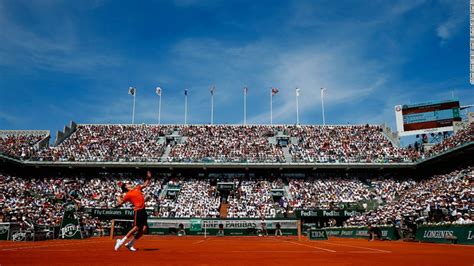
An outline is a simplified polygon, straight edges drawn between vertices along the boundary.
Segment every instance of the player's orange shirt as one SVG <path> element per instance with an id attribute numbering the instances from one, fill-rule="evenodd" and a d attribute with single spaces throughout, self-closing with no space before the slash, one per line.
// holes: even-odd
<path id="1" fill-rule="evenodd" d="M 124 198 L 123 197 L 124 202 L 129 201 L 134 205 L 134 209 L 135 211 L 138 210 L 145 208 L 145 202 L 144 197 L 142 193 L 142 187 L 139 185 L 134 188 L 134 189 L 127 192 Z"/>

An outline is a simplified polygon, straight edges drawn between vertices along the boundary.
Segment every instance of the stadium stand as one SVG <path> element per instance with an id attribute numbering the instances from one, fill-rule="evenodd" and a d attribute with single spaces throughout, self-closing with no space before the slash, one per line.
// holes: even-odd
<path id="1" fill-rule="evenodd" d="M 284 162 L 284 157 L 281 148 L 277 145 L 270 143 L 268 139 L 274 136 L 274 129 L 270 126 L 244 126 L 205 125 L 201 126 L 185 126 L 181 127 L 181 134 L 187 139 L 183 142 L 173 147 L 169 156 L 169 161 L 176 162 L 194 162 L 199 161 L 228 162 L 247 162 L 251 163 L 258 162 Z"/>
<path id="2" fill-rule="evenodd" d="M 299 143 L 290 145 L 290 151 L 295 162 L 343 163 L 365 162 L 368 163 L 376 162 L 380 163 L 403 162 L 410 162 L 416 160 L 418 155 L 415 151 L 394 147 L 390 141 L 384 135 L 380 126 L 366 125 L 358 125 L 356 126 L 298 126 L 286 128 L 291 136 L 299 139 Z"/>
<path id="3" fill-rule="evenodd" d="M 39 147 L 40 142 L 49 140 L 49 131 L 0 131 L 0 154 L 11 157 L 17 159 L 25 159 L 34 156 Z"/>
<path id="4" fill-rule="evenodd" d="M 463 145 L 470 142 L 474 142 L 474 123 L 470 123 L 466 128 L 460 130 L 453 135 L 445 139 L 425 152 L 425 157 L 432 157 L 436 155 L 449 150 Z"/>
<path id="5" fill-rule="evenodd" d="M 160 163 L 177 163 L 186 166 L 196 162 L 223 165 L 229 163 L 319 163 L 331 165 L 350 163 L 375 163 L 392 164 L 418 161 L 422 157 L 430 158 L 474 141 L 474 123 L 464 128 L 424 153 L 411 149 L 398 147 L 386 138 L 381 127 L 372 125 L 327 126 L 293 126 L 287 125 L 267 126 L 178 125 L 76 125 L 57 146 L 45 147 L 49 139 L 49 131 L 0 131 L 0 155 L 31 162 L 90 162 L 94 171 L 71 170 L 67 177 L 59 173 L 62 168 L 55 169 L 48 174 L 35 173 L 31 167 L 20 175 L 8 172 L 7 168 L 0 170 L 0 221 L 27 223 L 33 221 L 37 225 L 58 226 L 64 214 L 66 201 L 77 199 L 81 208 L 112 208 L 116 205 L 117 181 L 141 183 L 141 179 L 135 177 L 125 169 L 106 174 L 107 168 L 97 165 L 102 162 Z M 399 221 L 408 218 L 415 223 L 472 223 L 472 208 L 474 170 L 471 165 L 446 174 L 415 178 L 413 174 L 405 176 L 401 170 L 378 175 L 376 171 L 362 170 L 356 174 L 329 170 L 325 174 L 315 170 L 298 175 L 275 178 L 272 173 L 250 176 L 242 172 L 221 174 L 229 187 L 225 191 L 220 189 L 215 177 L 189 172 L 179 173 L 169 166 L 168 173 L 153 179 L 151 186 L 145 190 L 147 207 L 158 217 L 169 218 L 243 218 L 264 219 L 294 217 L 299 210 L 349 210 L 348 206 L 357 206 L 357 214 L 344 222 L 346 226 L 364 226 L 370 223 L 380 225 L 395 224 Z M 81 222 L 91 228 L 110 227 L 110 221 L 97 218 L 86 212 L 80 212 Z M 333 218 L 330 225 L 337 223 Z M 4 159 L 1 163 L 8 164 Z"/>
<path id="6" fill-rule="evenodd" d="M 221 202 L 229 202 L 228 218 L 274 218 L 280 215 L 284 216 L 295 209 L 325 209 L 332 210 L 340 208 L 342 202 L 356 202 L 366 199 L 373 199 L 380 202 L 380 206 L 361 215 L 348 218 L 346 225 L 391 224 L 405 216 L 425 222 L 456 222 L 457 213 L 473 213 L 472 201 L 474 194 L 472 187 L 474 179 L 474 168 L 468 168 L 420 180 L 381 177 L 363 178 L 339 177 L 312 177 L 304 179 L 289 179 L 289 195 L 285 195 L 276 202 L 271 193 L 272 187 L 280 188 L 285 185 L 282 180 L 235 178 L 236 188 L 227 196 L 222 196 L 211 179 L 181 178 L 154 178 L 150 187 L 145 189 L 147 208 L 159 208 L 158 217 L 183 218 L 191 217 L 214 218 L 219 217 L 219 209 Z M 120 181 L 140 183 L 144 180 L 125 175 L 105 175 L 89 178 L 80 177 L 66 178 L 52 177 L 36 178 L 17 177 L 5 174 L 0 176 L 0 208 L 3 221 L 21 221 L 29 218 L 39 224 L 50 225 L 58 225 L 64 212 L 64 204 L 72 197 L 78 198 L 82 208 L 112 208 L 116 203 L 117 188 L 116 183 Z M 83 222 L 97 225 L 98 221 L 84 213 Z M 463 218 L 463 222 L 472 222 L 470 218 Z M 172 195 L 166 191 L 178 191 Z"/>
<path id="7" fill-rule="evenodd" d="M 87 162 L 174 162 L 191 163 L 195 162 L 216 163 L 380 163 L 386 164 L 415 162 L 435 155 L 474 141 L 474 126 L 472 122 L 467 128 L 448 138 L 423 153 L 416 149 L 398 147 L 386 137 L 381 126 L 371 125 L 305 126 L 295 126 L 283 125 L 275 126 L 186 125 L 168 125 L 164 126 L 150 125 L 77 125 L 74 132 L 56 146 L 40 149 L 34 148 L 35 144 L 46 136 L 35 135 L 18 135 L 14 136 L 0 135 L 0 153 L 13 158 L 34 161 Z M 285 142 L 280 142 L 280 138 L 285 138 Z"/>
<path id="8" fill-rule="evenodd" d="M 474 194 L 473 186 L 474 176 L 474 168 L 466 168 L 468 169 L 457 170 L 448 174 L 440 175 L 436 175 L 431 178 L 414 183 L 412 181 L 407 184 L 401 184 L 402 189 L 398 191 L 399 197 L 387 198 L 387 204 L 365 214 L 364 215 L 351 217 L 347 222 L 348 225 L 365 225 L 369 223 L 382 225 L 393 224 L 397 220 L 401 220 L 405 217 L 410 217 L 414 220 L 419 219 L 423 222 L 440 223 L 438 222 L 473 223 L 472 217 L 474 209 L 472 205 L 472 201 Z M 385 180 L 379 180 L 377 186 L 387 187 L 392 185 Z M 470 214 L 470 217 L 462 220 L 456 217 L 460 214 Z"/>
<path id="9" fill-rule="evenodd" d="M 63 141 L 60 145 L 40 151 L 33 160 L 54 161 L 82 161 L 103 162 L 110 161 L 114 162 L 121 161 L 142 161 L 155 162 L 159 161 L 165 150 L 165 143 L 160 141 L 160 137 L 169 134 L 170 127 L 143 125 L 138 126 L 122 125 L 79 125 L 74 133 L 68 138 Z"/>

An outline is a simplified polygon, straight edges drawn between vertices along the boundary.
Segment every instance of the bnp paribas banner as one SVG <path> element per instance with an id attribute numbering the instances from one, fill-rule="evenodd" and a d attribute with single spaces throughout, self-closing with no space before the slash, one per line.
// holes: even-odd
<path id="1" fill-rule="evenodd" d="M 216 234 L 220 229 L 223 230 L 225 235 L 250 235 L 255 234 L 264 227 L 271 232 L 274 232 L 277 228 L 281 229 L 283 235 L 297 235 L 297 227 L 298 221 L 289 219 L 269 219 L 264 221 L 263 227 L 260 219 L 170 219 L 152 218 L 147 220 L 150 234 L 171 234 L 175 228 L 182 228 L 189 234 L 201 235 L 205 233 L 210 234 Z"/>
<path id="2" fill-rule="evenodd" d="M 71 203 L 72 204 L 67 204 L 65 207 L 65 211 L 62 222 L 61 221 L 60 237 L 66 239 L 80 239 L 83 237 L 82 236 L 80 228 L 79 221 L 75 214 L 76 212 L 76 208 L 75 204 Z"/>
<path id="3" fill-rule="evenodd" d="M 467 225 L 423 225 L 418 228 L 416 234 L 416 240 L 425 242 L 448 243 L 468 244 L 473 245 L 474 243 L 474 224 L 469 224 Z"/>

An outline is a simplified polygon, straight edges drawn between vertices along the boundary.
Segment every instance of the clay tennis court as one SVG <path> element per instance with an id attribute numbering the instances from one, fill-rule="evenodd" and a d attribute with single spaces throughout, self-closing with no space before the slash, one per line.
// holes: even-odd
<path id="1" fill-rule="evenodd" d="M 295 238 L 285 237 L 276 238 L 272 237 L 265 238 L 257 237 L 212 237 L 208 238 L 198 237 L 145 236 L 142 240 L 138 241 L 135 246 L 140 250 L 134 253 L 123 247 L 116 253 L 113 248 L 115 242 L 107 238 L 92 238 L 84 240 L 58 240 L 38 242 L 0 242 L 0 265 L 34 264 L 39 265 L 69 265 L 73 264 L 116 265 L 123 263 L 135 265 L 169 265 L 173 264 L 184 265 L 377 265 L 474 265 L 474 246 L 390 241 L 378 241 L 370 242 L 360 239 L 346 239 L 332 238 L 327 241 L 312 241 L 305 239 L 299 241 Z"/>

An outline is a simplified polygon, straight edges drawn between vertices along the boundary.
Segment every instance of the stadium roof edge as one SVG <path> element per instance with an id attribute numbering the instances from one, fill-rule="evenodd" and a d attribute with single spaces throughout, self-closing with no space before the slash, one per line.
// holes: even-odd
<path id="1" fill-rule="evenodd" d="M 28 134 L 35 134 L 39 135 L 42 134 L 51 135 L 50 132 L 52 131 L 48 130 L 0 130 L 0 135 L 11 134 L 17 135 Z"/>

